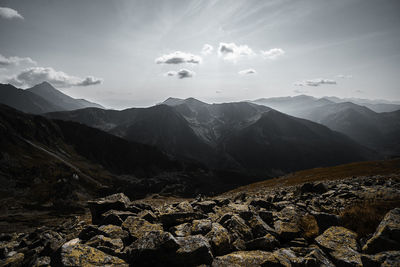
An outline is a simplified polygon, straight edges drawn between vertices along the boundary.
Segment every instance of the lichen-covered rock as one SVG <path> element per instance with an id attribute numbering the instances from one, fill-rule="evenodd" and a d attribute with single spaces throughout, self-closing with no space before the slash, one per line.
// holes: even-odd
<path id="1" fill-rule="evenodd" d="M 299 225 L 299 222 L 301 214 L 299 212 L 296 207 L 292 206 L 286 206 L 286 207 L 276 214 L 278 220 L 275 221 L 274 226 L 276 232 L 279 236 L 279 239 L 283 241 L 288 241 L 295 238 L 299 236 L 301 232 L 301 229 Z"/>
<path id="2" fill-rule="evenodd" d="M 124 245 L 121 239 L 119 238 L 111 239 L 113 238 L 106 237 L 102 235 L 98 235 L 93 237 L 84 244 L 98 249 L 104 252 L 112 255 L 116 255 L 121 252 L 124 246 Z"/>
<path id="3" fill-rule="evenodd" d="M 251 267 L 264 266 L 279 267 L 283 266 L 275 256 L 271 252 L 259 251 L 237 251 L 227 255 L 221 256 L 215 258 L 212 263 L 212 267 Z"/>
<path id="4" fill-rule="evenodd" d="M 388 212 L 383 219 L 377 228 L 372 238 L 368 240 L 363 249 L 364 252 L 369 254 L 392 250 L 400 250 L 400 208 L 395 208 Z"/>
<path id="5" fill-rule="evenodd" d="M 48 256 L 43 256 L 38 258 L 37 258 L 34 264 L 33 263 L 33 267 L 47 267 L 51 266 L 51 258 Z"/>
<path id="6" fill-rule="evenodd" d="M 103 225 L 98 228 L 98 229 L 102 235 L 109 237 L 113 239 L 117 239 L 118 238 L 124 241 L 124 240 L 128 239 L 129 235 L 129 233 L 125 230 L 123 230 L 120 226 L 110 225 Z"/>
<path id="7" fill-rule="evenodd" d="M 196 266 L 202 264 L 211 264 L 213 257 L 211 250 L 211 247 L 208 241 L 204 236 L 200 235 L 193 235 L 195 236 L 181 237 L 176 238 L 180 247 L 176 252 L 176 260 L 175 264 L 182 266 Z"/>
<path id="8" fill-rule="evenodd" d="M 131 216 L 135 216 L 135 213 L 128 211 L 109 210 L 101 215 L 99 219 L 100 220 L 99 225 L 107 225 L 111 224 L 115 225 L 120 226 L 127 217 Z"/>
<path id="9" fill-rule="evenodd" d="M 223 226 L 218 223 L 212 223 L 211 231 L 207 233 L 206 237 L 211 245 L 212 249 L 214 255 L 223 255 L 231 251 L 231 238 L 228 231 Z"/>
<path id="10" fill-rule="evenodd" d="M 102 219 L 103 219 L 101 215 L 106 212 L 110 210 L 127 210 L 130 204 L 130 201 L 128 197 L 122 193 L 117 193 L 119 194 L 114 194 L 106 197 L 88 201 L 88 205 L 91 212 L 92 218 L 92 224 L 96 224 L 100 223 Z"/>
<path id="11" fill-rule="evenodd" d="M 317 266 L 324 267 L 335 267 L 335 266 L 326 254 L 320 248 L 316 247 L 312 247 L 310 252 L 305 256 L 307 257 L 316 259 L 317 263 Z"/>
<path id="12" fill-rule="evenodd" d="M 192 225 L 189 223 L 182 223 L 184 224 L 177 225 L 170 228 L 170 232 L 175 236 L 182 237 L 191 235 Z"/>
<path id="13" fill-rule="evenodd" d="M 213 208 L 216 206 L 216 202 L 214 201 L 204 201 L 200 202 L 196 202 L 194 205 L 199 208 L 205 213 L 213 212 Z"/>
<path id="14" fill-rule="evenodd" d="M 236 215 L 232 215 L 230 219 L 226 220 L 222 225 L 231 233 L 234 239 L 239 238 L 245 241 L 247 241 L 253 239 L 252 229 L 247 225 L 243 219 Z"/>
<path id="15" fill-rule="evenodd" d="M 99 250 L 86 245 L 80 243 L 78 239 L 73 239 L 66 243 L 61 247 L 61 262 L 62 266 L 121 266 L 128 267 L 127 263 L 121 259 L 107 254 Z"/>
<path id="16" fill-rule="evenodd" d="M 258 216 L 252 216 L 252 218 L 251 219 L 247 221 L 248 226 L 252 229 L 252 231 L 254 238 L 261 237 L 262 237 L 269 233 L 272 234 L 276 234 L 275 230 L 268 225 Z"/>
<path id="17" fill-rule="evenodd" d="M 164 213 L 160 214 L 159 218 L 163 225 L 168 228 L 177 225 L 188 222 L 192 222 L 193 220 L 200 219 L 205 219 L 206 217 L 205 215 L 200 213 L 194 212 L 167 212 L 169 213 Z"/>
<path id="18" fill-rule="evenodd" d="M 385 251 L 387 252 L 383 252 L 373 255 L 362 255 L 361 258 L 362 263 L 364 267 L 380 267 L 380 266 L 384 267 L 388 267 L 390 266 L 395 267 L 399 267 L 400 265 L 400 251 Z"/>
<path id="19" fill-rule="evenodd" d="M 130 234 L 135 240 L 140 238 L 147 232 L 161 230 L 163 230 L 163 227 L 159 224 L 153 224 L 143 219 L 136 217 L 130 216 L 123 222 L 122 227 L 124 229 L 128 230 Z"/>
<path id="20" fill-rule="evenodd" d="M 154 230 L 146 233 L 140 238 L 131 244 L 125 251 L 127 253 L 129 261 L 132 265 L 143 266 L 160 266 L 173 265 L 173 261 L 175 258 L 175 252 L 179 247 L 178 241 L 169 233 L 161 230 Z"/>
<path id="21" fill-rule="evenodd" d="M 199 234 L 205 235 L 206 234 L 211 230 L 212 224 L 211 220 L 207 219 L 203 219 L 199 220 L 193 220 L 191 229 L 191 233 L 194 235 Z"/>
<path id="22" fill-rule="evenodd" d="M 329 228 L 321 235 L 314 239 L 321 248 L 326 250 L 335 262 L 335 264 L 343 266 L 361 266 L 361 260 L 360 253 L 356 250 L 358 250 L 357 238 L 357 234 L 343 227 L 335 226 Z"/>
<path id="23" fill-rule="evenodd" d="M 12 255 L 10 256 L 3 262 L 0 261 L 0 265 L 6 267 L 18 267 L 23 266 L 24 256 L 24 254 L 22 253 L 12 253 Z"/>
<path id="24" fill-rule="evenodd" d="M 279 241 L 272 235 L 267 233 L 265 236 L 259 237 L 250 241 L 246 242 L 246 249 L 249 250 L 265 250 L 267 251 L 275 249 L 278 245 L 279 247 Z"/>

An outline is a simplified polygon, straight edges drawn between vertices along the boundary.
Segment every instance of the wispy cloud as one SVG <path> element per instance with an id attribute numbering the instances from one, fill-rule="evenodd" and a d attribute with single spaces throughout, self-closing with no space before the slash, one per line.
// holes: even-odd
<path id="1" fill-rule="evenodd" d="M 199 56 L 192 54 L 179 51 L 177 51 L 166 55 L 164 55 L 156 59 L 155 62 L 158 64 L 180 64 L 187 63 L 198 64 L 202 62 L 202 58 Z"/>
<path id="2" fill-rule="evenodd" d="M 273 49 L 263 51 L 262 49 L 260 52 L 261 54 L 264 58 L 269 59 L 275 59 L 285 54 L 285 51 L 283 49 L 279 48 L 271 48 Z"/>
<path id="3" fill-rule="evenodd" d="M 305 80 L 305 81 L 298 82 L 293 85 L 298 86 L 311 86 L 315 87 L 323 85 L 335 85 L 338 83 L 334 80 L 326 79 L 322 79 L 318 78 L 320 79 Z"/>
<path id="4" fill-rule="evenodd" d="M 185 69 L 181 69 L 178 71 L 167 71 L 169 72 L 165 73 L 165 76 L 175 76 L 180 79 L 189 78 L 193 77 L 195 74 L 195 72 L 190 70 Z"/>
<path id="5" fill-rule="evenodd" d="M 6 19 L 13 19 L 15 18 L 20 19 L 24 19 L 24 17 L 15 10 L 11 8 L 5 7 L 0 7 L 0 17 Z"/>
<path id="6" fill-rule="evenodd" d="M 340 74 L 335 77 L 343 79 L 350 79 L 354 77 L 352 75 L 348 75 Z"/>
<path id="7" fill-rule="evenodd" d="M 201 52 L 203 55 L 207 55 L 211 54 L 214 49 L 212 45 L 206 44 L 204 44 L 204 45 Z"/>
<path id="8" fill-rule="evenodd" d="M 57 71 L 50 67 L 35 67 L 33 68 L 29 68 L 24 70 L 15 76 L 8 79 L 8 82 L 16 86 L 23 87 L 28 87 L 33 86 L 42 82 L 46 81 L 57 87 L 87 86 L 94 85 L 102 83 L 102 79 L 91 76 L 81 78 L 69 75 L 61 71 Z"/>
<path id="9" fill-rule="evenodd" d="M 244 69 L 246 70 L 242 70 L 237 73 L 240 75 L 246 75 L 255 74 L 257 73 L 256 70 L 252 69 Z"/>
<path id="10" fill-rule="evenodd" d="M 8 57 L 8 58 L 0 54 L 0 67 L 19 66 L 17 65 L 24 64 L 31 64 L 36 65 L 36 62 L 30 58 L 28 57 L 17 57 L 19 56 Z"/>
<path id="11" fill-rule="evenodd" d="M 227 60 L 235 62 L 242 57 L 246 57 L 251 56 L 256 54 L 253 51 L 249 46 L 245 45 L 237 45 L 234 43 L 220 43 L 219 45 L 218 52 L 219 56 L 223 58 L 225 60 Z"/>

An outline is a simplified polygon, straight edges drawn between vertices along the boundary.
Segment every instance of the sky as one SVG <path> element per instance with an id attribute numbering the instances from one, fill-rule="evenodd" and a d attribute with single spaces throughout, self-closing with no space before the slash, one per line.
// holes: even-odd
<path id="1" fill-rule="evenodd" d="M 68 95 L 97 102 L 109 108 L 122 108 L 148 106 L 161 102 L 169 97 L 187 98 L 194 97 L 207 102 L 228 102 L 270 97 L 299 95 L 353 97 L 375 99 L 400 100 L 400 0 L 337 0 L 333 1 L 305 0 L 137 0 L 78 0 L 65 1 L 57 0 L 0 0 L 0 83 L 11 83 L 20 88 L 26 88 L 46 80 Z"/>

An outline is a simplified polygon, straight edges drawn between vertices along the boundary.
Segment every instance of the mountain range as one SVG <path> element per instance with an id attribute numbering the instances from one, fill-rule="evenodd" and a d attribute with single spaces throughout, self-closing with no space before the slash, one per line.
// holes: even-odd
<path id="1" fill-rule="evenodd" d="M 320 99 L 308 96 L 302 95 L 294 97 L 270 98 L 259 99 L 251 102 L 270 107 L 293 116 L 313 121 L 326 126 L 333 130 L 343 133 L 359 143 L 376 151 L 385 155 L 400 155 L 399 141 L 400 131 L 400 110 L 378 113 L 363 105 L 356 104 L 352 102 L 331 102 L 332 98 L 322 98 Z M 379 105 L 376 103 L 371 103 L 371 105 Z M 389 105 L 386 102 L 381 105 Z"/>
<path id="2" fill-rule="evenodd" d="M 245 172 L 256 175 L 270 176 L 300 169 L 321 166 L 333 165 L 341 163 L 367 159 L 371 157 L 371 152 L 344 135 L 333 131 L 324 126 L 306 120 L 293 117 L 264 106 L 244 102 L 217 104 L 208 104 L 192 98 L 183 100 L 169 98 L 164 103 L 148 108 L 133 108 L 120 111 L 90 108 L 64 112 L 56 112 L 45 114 L 48 118 L 79 122 L 89 126 L 98 128 L 128 140 L 155 146 L 179 160 L 187 160 L 199 162 L 213 169 L 228 170 L 235 170 L 239 172 Z"/>
<path id="3" fill-rule="evenodd" d="M 48 112 L 71 110 L 89 107 L 105 108 L 102 106 L 83 99 L 75 99 L 63 93 L 56 89 L 50 84 L 48 82 L 44 82 L 27 89 L 20 89 L 8 84 L 0 84 L 0 104 L 4 104 L 15 108 L 24 112 L 35 114 L 40 114 Z"/>

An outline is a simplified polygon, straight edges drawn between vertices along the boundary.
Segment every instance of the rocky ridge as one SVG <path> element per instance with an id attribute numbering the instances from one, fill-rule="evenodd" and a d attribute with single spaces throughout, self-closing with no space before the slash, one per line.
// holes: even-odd
<path id="1" fill-rule="evenodd" d="M 245 191 L 228 193 L 210 198 L 199 196 L 195 199 L 164 202 L 156 198 L 133 201 L 121 193 L 88 202 L 92 220 L 91 224 L 77 220 L 68 222 L 56 228 L 41 227 L 29 233 L 0 234 L 0 266 L 212 266 L 216 267 L 223 266 L 400 266 L 400 175 L 387 175 L 382 176 L 356 177 L 333 181 L 306 183 L 300 185 L 266 189 L 248 195 Z M 362 202 L 375 203 L 380 201 L 390 202 L 391 206 L 372 231 L 365 234 L 356 233 L 358 229 L 349 229 L 344 211 Z M 353 218 L 361 223 L 361 218 Z"/>

